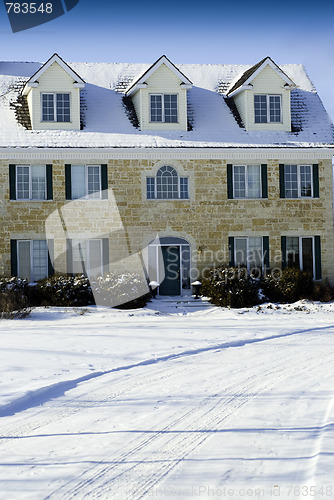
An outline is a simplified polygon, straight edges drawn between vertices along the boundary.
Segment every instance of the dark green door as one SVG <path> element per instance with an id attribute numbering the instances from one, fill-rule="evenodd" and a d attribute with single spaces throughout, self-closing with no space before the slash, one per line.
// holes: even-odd
<path id="1" fill-rule="evenodd" d="M 165 278 L 161 283 L 159 289 L 159 295 L 169 295 L 171 296 L 180 295 L 180 246 L 161 246 L 161 250 L 164 266 Z"/>

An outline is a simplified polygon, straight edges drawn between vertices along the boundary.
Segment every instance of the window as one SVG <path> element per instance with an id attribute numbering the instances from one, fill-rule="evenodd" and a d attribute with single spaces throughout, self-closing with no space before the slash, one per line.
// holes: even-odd
<path id="1" fill-rule="evenodd" d="M 257 165 L 237 165 L 227 164 L 227 191 L 228 199 L 238 198 L 236 199 L 268 198 L 267 168 L 267 164 Z"/>
<path id="2" fill-rule="evenodd" d="M 313 186 L 312 165 L 284 165 L 284 190 L 285 198 L 292 198 L 313 197 Z"/>
<path id="3" fill-rule="evenodd" d="M 233 180 L 234 198 L 261 198 L 261 165 L 233 165 Z"/>
<path id="4" fill-rule="evenodd" d="M 175 169 L 170 166 L 163 166 L 158 171 L 155 177 L 147 177 L 147 199 L 189 199 L 188 184 L 188 177 L 179 177 Z"/>
<path id="5" fill-rule="evenodd" d="M 262 270 L 262 237 L 251 237 L 247 238 L 245 237 L 241 238 L 235 238 L 235 265 L 238 267 L 245 267 L 250 272 L 258 269 Z"/>
<path id="6" fill-rule="evenodd" d="M 52 200 L 53 196 L 53 186 L 52 165 L 9 165 L 9 177 L 10 199 L 13 200 Z"/>
<path id="7" fill-rule="evenodd" d="M 150 94 L 150 121 L 153 122 L 178 123 L 178 111 L 177 94 Z"/>
<path id="8" fill-rule="evenodd" d="M 67 240 L 67 244 L 68 252 L 67 256 L 68 272 L 72 274 L 83 274 L 90 278 L 95 278 L 104 274 L 109 269 L 109 242 L 108 238 L 103 238 L 101 239 L 79 239 Z"/>
<path id="9" fill-rule="evenodd" d="M 282 267 L 296 267 L 304 271 L 310 272 L 314 279 L 321 279 L 321 261 L 320 240 L 320 236 L 304 236 L 300 237 L 296 236 L 289 236 L 285 237 L 282 237 L 282 255 L 283 263 Z"/>
<path id="10" fill-rule="evenodd" d="M 242 236 L 238 237 L 229 237 L 230 259 L 230 266 L 246 268 L 248 272 L 256 277 L 260 277 L 265 268 L 269 268 L 269 237 L 266 236 L 262 237 L 245 237 Z"/>
<path id="11" fill-rule="evenodd" d="M 12 262 L 12 274 L 28 280 L 30 282 L 35 282 L 46 277 L 51 274 L 53 274 L 53 270 L 51 261 L 49 258 L 49 254 L 53 245 L 53 241 L 39 240 L 11 240 Z"/>
<path id="12" fill-rule="evenodd" d="M 70 122 L 70 93 L 41 93 L 42 121 L 49 122 Z"/>
<path id="13" fill-rule="evenodd" d="M 16 165 L 16 199 L 23 199 L 32 200 L 30 199 L 42 200 L 46 199 L 46 167 L 42 165 Z"/>
<path id="14" fill-rule="evenodd" d="M 255 123 L 278 123 L 282 122 L 281 99 L 281 95 L 254 95 L 254 109 Z"/>
<path id="15" fill-rule="evenodd" d="M 93 199 L 107 199 L 108 193 L 107 165 L 65 165 L 66 199 L 80 199 L 84 198 Z"/>

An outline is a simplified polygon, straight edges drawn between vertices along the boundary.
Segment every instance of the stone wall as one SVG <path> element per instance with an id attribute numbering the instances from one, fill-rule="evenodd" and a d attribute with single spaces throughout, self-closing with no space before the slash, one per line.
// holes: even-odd
<path id="1" fill-rule="evenodd" d="M 157 236 L 177 236 L 185 239 L 190 243 L 194 266 L 202 269 L 214 263 L 228 264 L 228 236 L 269 236 L 270 248 L 270 267 L 281 267 L 281 236 L 321 236 L 322 266 L 322 276 L 334 284 L 334 253 L 332 187 L 332 160 L 319 160 L 319 175 L 320 199 L 279 199 L 279 159 L 253 160 L 249 163 L 255 164 L 268 163 L 268 199 L 253 199 L 239 200 L 227 199 L 227 163 L 237 163 L 228 159 L 224 160 L 181 160 L 163 162 L 154 160 L 109 160 L 108 165 L 108 200 L 87 200 L 65 201 L 65 164 L 70 161 L 53 161 L 53 189 L 54 199 L 50 201 L 9 201 L 9 164 L 16 160 L 0 161 L 0 213 L 1 223 L 0 256 L 0 275 L 10 275 L 10 239 L 34 239 L 55 238 L 56 271 L 66 272 L 66 238 L 85 237 L 89 238 L 109 236 L 111 270 L 141 266 L 141 250 Z M 190 200 L 146 200 L 146 177 L 155 175 L 158 166 L 162 164 L 174 165 L 180 175 L 189 177 Z M 290 163 L 310 163 L 301 157 L 299 162 L 295 160 Z M 107 163 L 89 159 L 88 164 Z M 19 160 L 18 164 L 29 163 Z M 81 160 L 72 163 L 85 163 Z"/>

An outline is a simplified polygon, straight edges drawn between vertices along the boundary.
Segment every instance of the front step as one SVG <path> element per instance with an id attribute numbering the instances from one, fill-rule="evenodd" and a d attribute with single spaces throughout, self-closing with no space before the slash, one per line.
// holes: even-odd
<path id="1" fill-rule="evenodd" d="M 157 307 L 165 305 L 169 307 L 182 308 L 197 308 L 214 307 L 209 301 L 209 299 L 200 297 L 199 299 L 196 299 L 192 296 L 159 296 L 151 300 L 150 304 Z"/>

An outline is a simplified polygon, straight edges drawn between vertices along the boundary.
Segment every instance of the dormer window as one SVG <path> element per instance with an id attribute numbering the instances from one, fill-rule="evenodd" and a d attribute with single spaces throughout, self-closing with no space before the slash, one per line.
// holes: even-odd
<path id="1" fill-rule="evenodd" d="M 70 93 L 42 93 L 41 96 L 42 120 L 44 122 L 70 122 Z"/>
<path id="2" fill-rule="evenodd" d="M 282 123 L 281 100 L 281 95 L 254 95 L 254 111 L 255 123 Z"/>
<path id="3" fill-rule="evenodd" d="M 153 122 L 178 123 L 178 109 L 177 94 L 150 94 L 150 121 Z"/>

